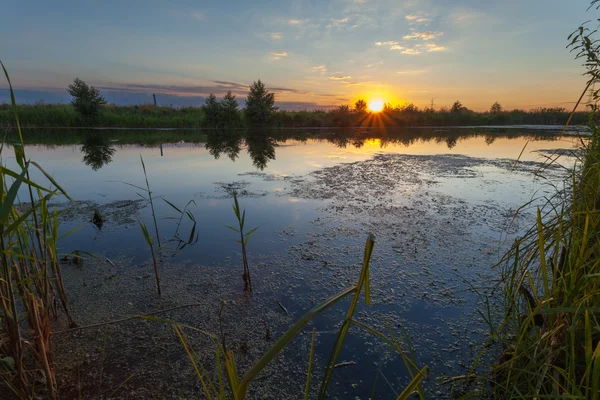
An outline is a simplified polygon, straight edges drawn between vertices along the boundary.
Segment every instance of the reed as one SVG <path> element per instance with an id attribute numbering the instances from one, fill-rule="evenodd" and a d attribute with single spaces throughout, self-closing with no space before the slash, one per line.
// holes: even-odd
<path id="1" fill-rule="evenodd" d="M 256 227 L 245 233 L 244 232 L 245 219 L 246 215 L 245 209 L 241 210 L 237 197 L 237 192 L 233 190 L 233 196 L 234 202 L 232 206 L 237 220 L 239 228 L 235 228 L 230 226 L 225 226 L 240 235 L 240 240 L 236 240 L 241 246 L 243 267 L 244 269 L 243 277 L 244 283 L 244 290 L 247 291 L 252 292 L 252 284 L 246 249 L 247 244 L 251 234 L 255 232 L 259 227 Z"/>
<path id="2" fill-rule="evenodd" d="M 598 400 L 600 396 L 600 140 L 600 131 L 597 124 L 599 92 L 593 91 L 589 127 L 591 134 L 588 141 L 582 141 L 582 154 L 573 168 L 564 190 L 559 190 L 537 209 L 536 221 L 528 231 L 515 241 L 498 266 L 501 272 L 503 299 L 501 316 L 494 315 L 490 306 L 480 313 L 489 326 L 490 334 L 467 375 L 463 379 L 480 383 L 480 388 L 495 398 L 561 398 Z M 600 49 L 594 36 L 597 30 L 587 28 L 584 23 L 571 37 L 571 48 L 583 59 L 588 70 L 589 81 L 579 101 L 600 78 Z M 492 345 L 502 350 L 499 358 L 489 366 L 483 374 L 476 373 L 485 363 L 487 351 Z M 591 4 L 595 10 L 600 2 L 596 0 Z"/>
<path id="3" fill-rule="evenodd" d="M 14 156 L 20 170 L 12 170 L 5 166 L 0 158 L 0 311 L 0 367 L 0 378 L 17 396 L 30 398 L 33 394 L 33 383 L 38 373 L 42 374 L 46 383 L 48 397 L 55 399 L 57 395 L 57 386 L 51 356 L 51 320 L 58 317 L 58 302 L 72 326 L 76 326 L 69 311 L 57 249 L 59 220 L 57 211 L 49 208 L 49 200 L 60 195 L 72 200 L 58 183 L 37 163 L 27 158 L 14 94 L 8 73 L 4 65 L 0 62 L 9 86 L 13 116 L 19 137 L 19 143 L 13 145 Z M 33 168 L 39 170 L 48 181 L 48 187 L 32 182 L 28 171 Z M 24 193 L 28 197 L 29 203 L 21 201 L 19 196 Z M 3 141 L 0 151 L 0 157 L 4 157 L 5 145 Z"/>
<path id="4" fill-rule="evenodd" d="M 138 222 L 145 241 L 150 249 L 154 268 L 157 290 L 159 297 L 161 294 L 160 277 L 158 269 L 158 265 L 156 256 L 156 252 L 160 252 L 162 248 L 158 226 L 155 210 L 154 203 L 153 193 L 150 187 L 148 176 L 145 164 L 142 156 L 140 154 L 140 158 L 145 180 L 145 187 L 139 186 L 125 182 L 121 182 L 127 185 L 135 188 L 141 190 L 144 194 L 137 192 L 138 196 L 149 203 L 150 205 L 157 245 L 156 247 L 154 239 L 150 234 L 145 223 L 141 221 Z"/>

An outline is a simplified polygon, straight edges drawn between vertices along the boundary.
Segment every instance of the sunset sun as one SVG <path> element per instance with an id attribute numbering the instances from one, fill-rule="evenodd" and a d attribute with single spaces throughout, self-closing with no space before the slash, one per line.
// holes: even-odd
<path id="1" fill-rule="evenodd" d="M 381 100 L 373 100 L 369 102 L 368 107 L 370 111 L 375 112 L 381 112 L 384 106 L 384 102 Z"/>

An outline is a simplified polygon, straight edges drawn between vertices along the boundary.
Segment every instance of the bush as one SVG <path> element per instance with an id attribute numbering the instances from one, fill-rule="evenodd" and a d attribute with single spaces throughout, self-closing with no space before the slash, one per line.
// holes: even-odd
<path id="1" fill-rule="evenodd" d="M 89 86 L 82 80 L 78 78 L 75 78 L 74 83 L 70 85 L 67 90 L 72 97 L 72 101 L 71 102 L 74 107 L 82 116 L 89 117 L 97 116 L 100 112 L 100 106 L 106 104 L 105 98 L 100 93 L 100 91 L 93 86 Z"/>

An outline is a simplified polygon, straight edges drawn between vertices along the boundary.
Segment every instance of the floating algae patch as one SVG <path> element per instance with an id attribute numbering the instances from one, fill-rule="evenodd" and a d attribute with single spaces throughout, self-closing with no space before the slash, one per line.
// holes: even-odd
<path id="1" fill-rule="evenodd" d="M 92 201 L 87 201 L 65 202 L 50 205 L 57 208 L 62 222 L 80 222 L 84 223 L 93 221 L 96 212 L 100 215 L 105 225 L 120 225 L 137 223 L 141 209 L 147 206 L 147 201 L 140 199 L 138 200 L 127 200 L 115 201 L 107 203 L 99 203 Z"/>

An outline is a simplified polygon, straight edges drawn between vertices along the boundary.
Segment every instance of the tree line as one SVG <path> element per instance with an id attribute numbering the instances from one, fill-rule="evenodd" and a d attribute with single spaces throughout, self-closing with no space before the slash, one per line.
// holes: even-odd
<path id="1" fill-rule="evenodd" d="M 80 117 L 78 123 L 91 125 L 119 126 L 119 120 L 126 126 L 138 125 L 148 127 L 155 125 L 159 128 L 169 123 L 175 127 L 195 127 L 225 129 L 264 127 L 284 128 L 323 127 L 429 126 L 468 125 L 560 125 L 566 122 L 570 114 L 568 110 L 558 107 L 527 110 L 505 110 L 500 103 L 496 102 L 491 105 L 488 111 L 478 112 L 471 110 L 457 100 L 449 107 L 443 107 L 436 109 L 429 107 L 420 108 L 412 103 L 396 106 L 386 103 L 380 112 L 369 111 L 367 102 L 363 99 L 357 100 L 353 106 L 343 105 L 330 110 L 296 111 L 279 110 L 275 105 L 275 94 L 270 92 L 261 80 L 255 81 L 249 88 L 249 92 L 242 110 L 235 95 L 228 91 L 222 99 L 218 99 L 214 94 L 210 94 L 202 107 L 188 107 L 177 109 L 170 107 L 158 107 L 150 105 L 132 106 L 121 106 L 109 105 L 98 89 L 77 78 L 67 89 L 72 99 L 71 103 Z M 60 125 L 67 116 L 55 109 L 62 106 L 39 106 L 37 110 L 28 110 L 26 106 L 22 106 L 26 124 L 27 115 L 34 119 L 32 125 L 45 126 Z M 582 124 L 587 122 L 586 112 L 576 112 L 572 120 L 572 124 Z M 0 124 L 3 120 L 2 109 L 0 105 Z"/>

